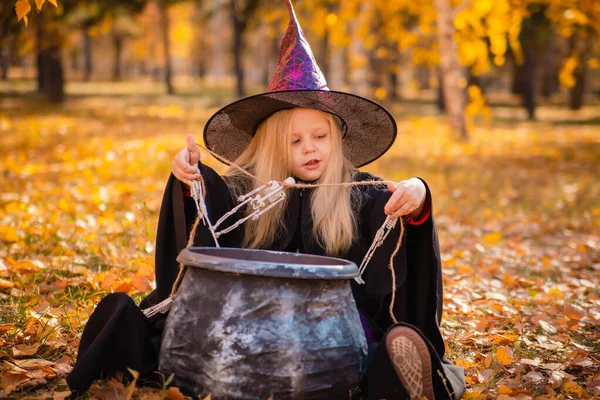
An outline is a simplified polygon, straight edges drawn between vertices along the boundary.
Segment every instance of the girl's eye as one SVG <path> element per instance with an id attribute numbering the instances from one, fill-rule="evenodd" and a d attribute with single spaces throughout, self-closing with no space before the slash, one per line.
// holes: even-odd
<path id="1" fill-rule="evenodd" d="M 326 137 L 326 134 L 321 134 L 323 135 L 319 135 L 318 134 L 317 139 L 321 139 Z"/>
<path id="2" fill-rule="evenodd" d="M 298 139 L 293 139 L 292 142 L 292 144 L 297 144 L 301 141 Z"/>

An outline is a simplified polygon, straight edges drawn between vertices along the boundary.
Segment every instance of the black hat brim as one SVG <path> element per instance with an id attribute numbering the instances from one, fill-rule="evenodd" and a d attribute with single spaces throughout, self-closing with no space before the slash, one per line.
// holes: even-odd
<path id="1" fill-rule="evenodd" d="M 363 97 L 343 92 L 323 90 L 289 90 L 264 93 L 241 99 L 222 108 L 209 119 L 204 130 L 204 142 L 207 147 L 226 159 L 233 161 L 246 149 L 258 127 L 262 122 L 277 111 L 295 108 L 313 108 L 336 115 L 342 120 L 344 133 L 343 140 L 344 156 L 356 167 L 361 167 L 381 157 L 393 144 L 397 134 L 397 125 L 392 115 L 380 104 Z"/>

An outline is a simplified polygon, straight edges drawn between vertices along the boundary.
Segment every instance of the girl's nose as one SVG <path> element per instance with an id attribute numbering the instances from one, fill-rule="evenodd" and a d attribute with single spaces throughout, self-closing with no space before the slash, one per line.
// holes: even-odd
<path id="1" fill-rule="evenodd" d="M 312 141 L 306 141 L 305 144 L 303 151 L 304 154 L 309 154 L 315 151 L 315 147 Z"/>

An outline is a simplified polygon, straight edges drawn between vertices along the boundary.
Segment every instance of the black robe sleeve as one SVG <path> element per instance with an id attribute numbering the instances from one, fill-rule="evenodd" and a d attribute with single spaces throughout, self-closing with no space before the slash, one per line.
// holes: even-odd
<path id="1" fill-rule="evenodd" d="M 428 338 L 442 359 L 444 352 L 444 343 L 438 326 L 440 319 L 442 294 L 439 244 L 432 211 L 429 216 L 421 225 L 413 225 L 404 221 L 405 230 L 400 249 L 393 261 L 396 284 L 396 293 L 393 309 L 394 315 L 398 320 L 415 326 Z M 381 246 L 375 252 L 363 275 L 364 285 L 352 283 L 357 305 L 378 328 L 384 333 L 393 323 L 389 311 L 392 294 L 392 280 L 389 262 L 397 243 L 400 232 L 398 223 Z M 360 214 L 360 223 L 361 240 L 359 248 L 363 249 L 359 258 L 350 258 L 359 265 L 377 231 L 382 225 L 387 217 L 384 212 L 384 207 L 392 193 L 383 185 L 362 187 L 363 201 Z M 367 173 L 359 173 L 354 180 L 381 180 Z M 431 195 L 428 185 L 423 181 L 425 185 L 431 206 Z"/>
<path id="2" fill-rule="evenodd" d="M 179 270 L 179 265 L 176 259 L 180 251 L 186 247 L 191 228 L 196 219 L 197 211 L 193 198 L 185 196 L 182 183 L 172 173 L 168 180 L 163 197 L 160 211 L 156 238 L 155 269 L 156 289 L 147 297 L 143 301 L 140 307 L 144 308 L 160 302 L 169 296 Z M 199 162 L 200 172 L 204 180 L 206 191 L 205 199 L 208 213 L 211 221 L 215 222 L 234 207 L 236 203 L 225 181 L 211 168 Z M 210 247 L 215 245 L 211 234 L 207 227 L 200 223 L 195 236 L 194 245 Z M 222 246 L 234 247 L 239 241 L 240 234 L 237 229 L 220 237 L 219 241 Z"/>
<path id="3" fill-rule="evenodd" d="M 433 214 L 433 203 L 430 190 L 426 182 L 421 179 L 426 187 L 430 203 L 431 214 L 421 225 L 405 224 L 406 230 L 405 244 L 407 249 L 407 276 L 406 281 L 411 283 L 406 285 L 407 297 L 413 304 L 407 308 L 407 322 L 419 327 L 435 348 L 440 358 L 443 358 L 445 351 L 444 343 L 439 328 L 441 320 L 443 301 L 443 287 L 440 250 L 437 230 Z"/>

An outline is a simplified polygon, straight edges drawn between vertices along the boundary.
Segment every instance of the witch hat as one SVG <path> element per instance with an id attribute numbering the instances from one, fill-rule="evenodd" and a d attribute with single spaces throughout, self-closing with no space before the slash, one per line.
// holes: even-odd
<path id="1" fill-rule="evenodd" d="M 336 115 L 341 120 L 343 135 L 343 149 L 345 157 L 356 167 L 364 166 L 382 156 L 391 146 L 396 138 L 397 128 L 394 118 L 382 105 L 363 97 L 348 93 L 329 90 L 326 80 L 316 62 L 311 49 L 298 22 L 291 1 L 286 0 L 290 16 L 290 21 L 281 45 L 277 70 L 269 83 L 268 92 L 244 98 L 228 105 L 216 112 L 208 121 L 204 130 L 204 143 L 213 151 L 228 160 L 235 160 L 249 144 L 259 125 L 267 118 L 276 112 L 285 109 L 300 108 L 313 108 Z"/>

